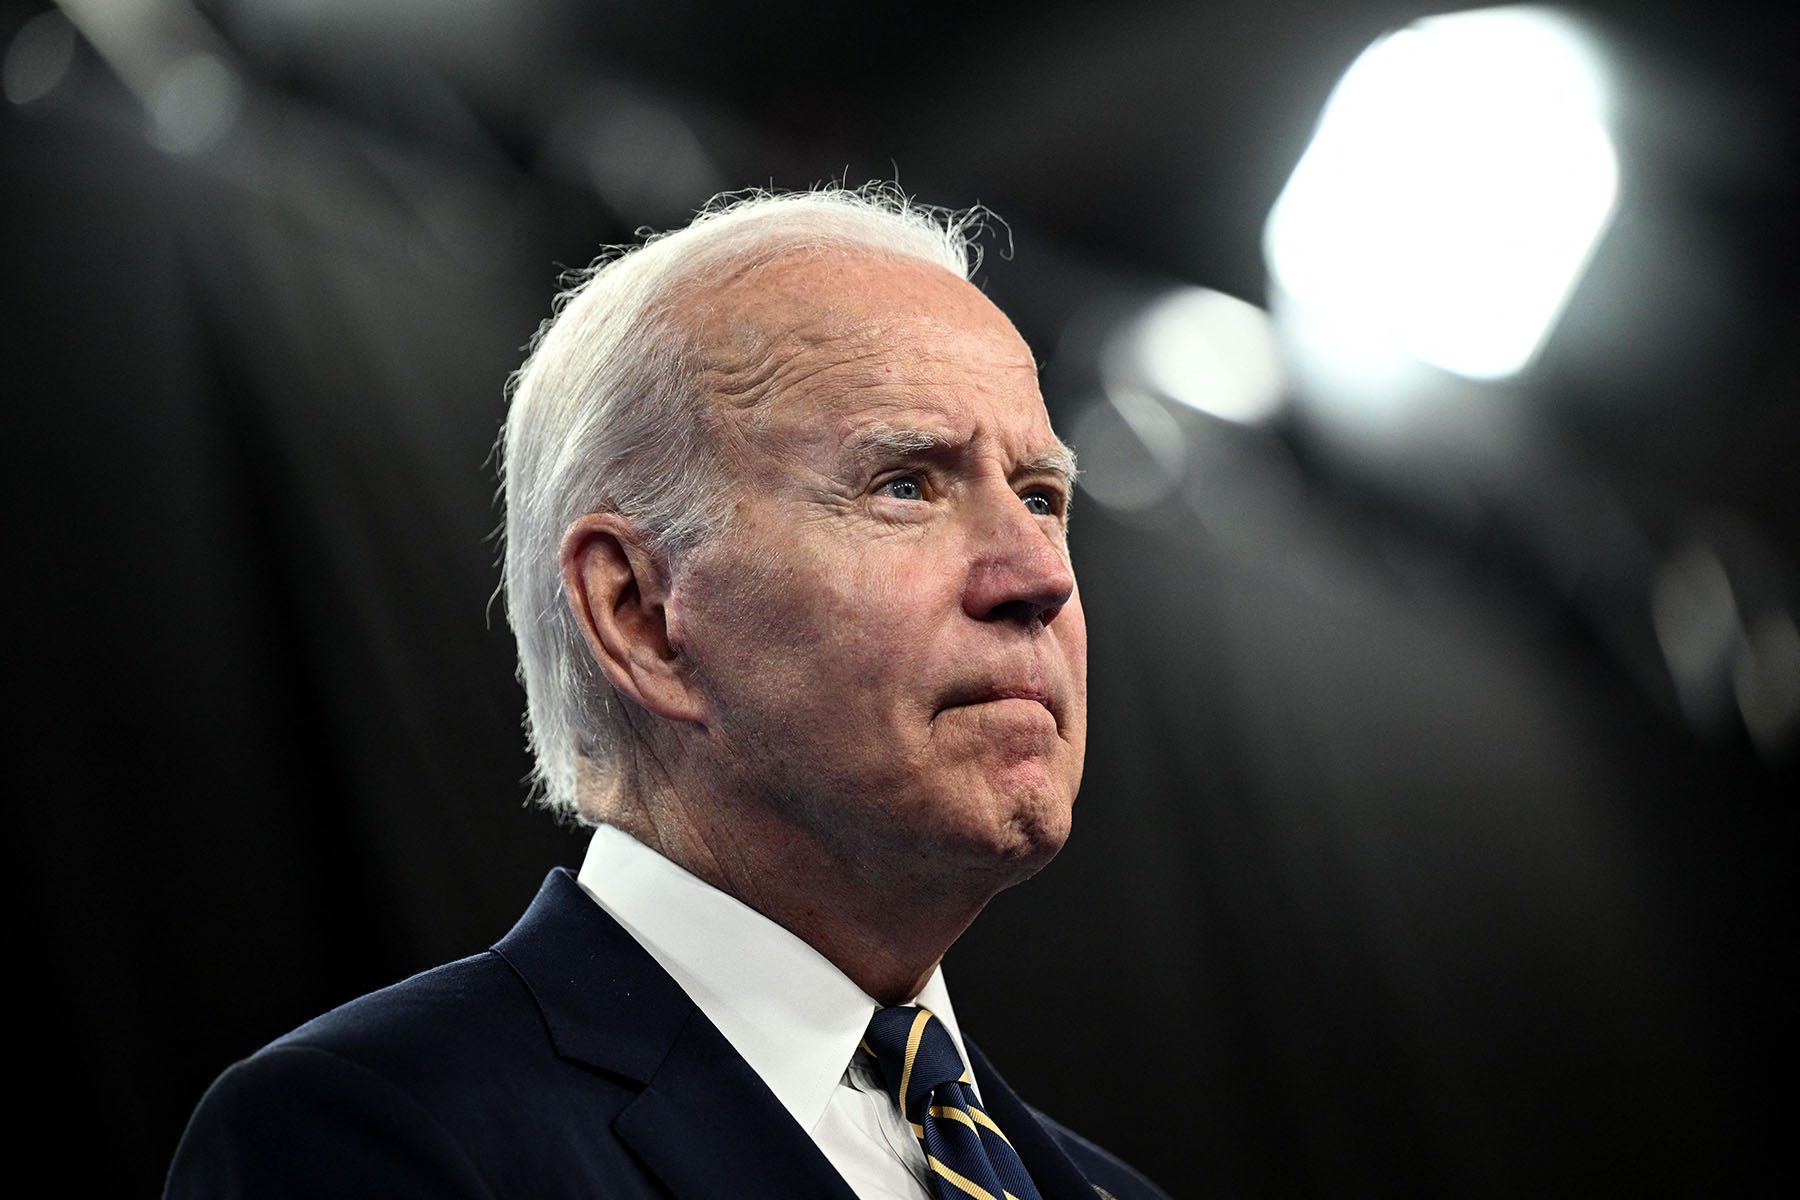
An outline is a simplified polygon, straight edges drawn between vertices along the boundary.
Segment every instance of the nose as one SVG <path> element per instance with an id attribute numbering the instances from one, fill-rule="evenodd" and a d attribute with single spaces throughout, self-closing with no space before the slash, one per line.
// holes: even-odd
<path id="1" fill-rule="evenodd" d="M 1075 593 L 1075 578 L 1064 544 L 1049 522 L 1031 514 L 1018 496 L 1009 489 L 982 507 L 979 514 L 977 545 L 962 597 L 965 614 L 980 621 L 1009 622 L 1022 625 L 1051 624 Z"/>

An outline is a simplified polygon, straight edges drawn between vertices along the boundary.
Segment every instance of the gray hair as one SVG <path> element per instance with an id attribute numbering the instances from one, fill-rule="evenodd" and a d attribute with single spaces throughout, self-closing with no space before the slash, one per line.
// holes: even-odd
<path id="1" fill-rule="evenodd" d="M 599 818 L 580 804 L 581 784 L 623 787 L 624 758 L 638 738 L 625 705 L 594 662 L 565 596 L 558 555 L 563 533 L 574 520 L 590 512 L 615 511 L 643 528 L 653 547 L 671 560 L 720 531 L 728 479 L 708 421 L 713 400 L 699 382 L 700 354 L 678 308 L 696 286 L 800 250 L 848 250 L 927 261 L 968 280 L 980 262 L 972 237 L 985 222 L 985 209 L 956 212 L 915 204 L 893 186 L 792 193 L 734 193 L 713 200 L 687 227 L 608 251 L 573 279 L 530 344 L 527 360 L 508 383 L 509 408 L 499 447 L 505 506 L 503 590 L 527 699 L 526 729 L 535 760 L 535 794 L 546 807 L 584 824 Z"/>

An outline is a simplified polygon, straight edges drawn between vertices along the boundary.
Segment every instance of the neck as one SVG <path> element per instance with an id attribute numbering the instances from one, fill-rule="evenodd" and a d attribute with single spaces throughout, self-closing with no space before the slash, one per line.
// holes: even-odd
<path id="1" fill-rule="evenodd" d="M 786 928 L 818 951 L 872 998 L 885 1005 L 910 1002 L 929 980 L 945 953 L 1004 883 L 988 878 L 959 880 L 897 866 L 876 854 L 852 854 L 779 817 L 767 806 L 725 804 L 708 795 L 702 803 L 688 803 L 684 793 L 666 787 L 649 796 L 641 787 L 628 796 L 621 793 L 601 816 L 666 858 Z"/>

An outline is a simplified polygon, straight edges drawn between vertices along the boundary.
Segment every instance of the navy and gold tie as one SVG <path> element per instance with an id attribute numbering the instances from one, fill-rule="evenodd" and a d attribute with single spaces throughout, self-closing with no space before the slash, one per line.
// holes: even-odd
<path id="1" fill-rule="evenodd" d="M 979 1106 L 968 1071 L 946 1028 L 925 1008 L 898 1005 L 876 1011 L 860 1048 L 872 1056 L 881 1078 L 922 1143 L 937 1200 L 1042 1200 L 1018 1155 L 995 1123 Z"/>

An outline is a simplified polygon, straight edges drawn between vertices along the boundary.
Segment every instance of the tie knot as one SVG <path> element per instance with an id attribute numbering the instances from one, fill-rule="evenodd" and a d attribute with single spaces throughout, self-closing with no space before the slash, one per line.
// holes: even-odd
<path id="1" fill-rule="evenodd" d="M 873 1057 L 887 1089 L 904 1113 L 916 1121 L 920 1110 L 929 1103 L 933 1090 L 951 1082 L 970 1082 L 965 1065 L 945 1026 L 927 1009 L 911 1006 L 896 1006 L 877 1010 L 871 1019 L 863 1045 Z"/>

